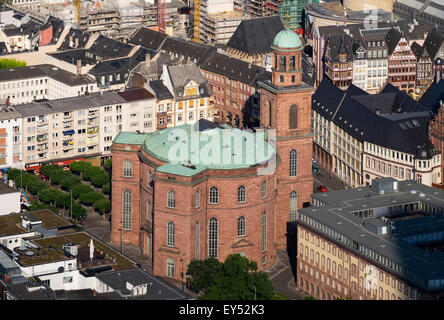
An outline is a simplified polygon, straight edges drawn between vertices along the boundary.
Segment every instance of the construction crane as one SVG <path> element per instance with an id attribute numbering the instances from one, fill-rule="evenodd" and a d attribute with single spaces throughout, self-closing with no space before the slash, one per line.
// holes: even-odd
<path id="1" fill-rule="evenodd" d="M 81 10 L 81 0 L 73 0 L 74 2 L 74 7 L 75 7 L 77 11 L 76 15 L 77 19 L 78 27 L 80 30 L 80 26 Z"/>
<path id="2" fill-rule="evenodd" d="M 158 27 L 159 31 L 165 33 L 166 31 L 166 0 L 158 0 Z"/>
<path id="3" fill-rule="evenodd" d="M 194 13 L 193 11 L 194 19 L 194 27 L 193 38 L 192 40 L 196 42 L 200 42 L 200 31 L 201 11 L 201 0 L 194 0 Z"/>

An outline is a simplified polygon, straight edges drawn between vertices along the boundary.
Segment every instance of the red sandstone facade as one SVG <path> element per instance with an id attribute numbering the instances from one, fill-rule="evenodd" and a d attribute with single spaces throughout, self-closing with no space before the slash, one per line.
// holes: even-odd
<path id="1" fill-rule="evenodd" d="M 286 54 L 296 56 L 296 69 L 291 75 L 282 70 L 276 79 L 283 75 L 286 81 L 278 84 L 280 89 L 276 91 L 274 86 L 269 88 L 266 83 L 260 84 L 261 102 L 261 123 L 263 128 L 275 128 L 277 135 L 276 145 L 278 154 L 277 169 L 270 175 L 258 175 L 258 165 L 243 169 L 218 170 L 208 169 L 191 176 L 182 176 L 157 171 L 156 168 L 164 163 L 142 149 L 141 145 L 113 143 L 113 150 L 111 242 L 115 244 L 126 243 L 138 245 L 144 254 L 153 259 L 153 274 L 160 276 L 168 276 L 182 281 L 188 265 L 194 259 L 207 259 L 210 255 L 209 231 L 211 219 L 216 218 L 218 223 L 217 242 L 217 258 L 222 261 L 230 254 L 239 253 L 258 263 L 260 269 L 270 268 L 276 261 L 276 249 L 286 247 L 287 223 L 290 219 L 290 207 L 289 194 L 295 191 L 297 195 L 297 207 L 302 207 L 303 203 L 308 202 L 313 189 L 313 182 L 311 172 L 312 139 L 311 132 L 311 96 L 314 88 L 301 84 L 301 51 L 293 52 L 287 50 Z M 132 193 L 131 230 L 122 230 L 123 193 L 127 190 Z M 289 155 L 292 150 L 297 150 L 297 173 L 290 175 L 290 160 Z M 209 200 L 209 190 L 213 187 L 218 187 L 219 199 L 218 204 L 211 204 Z M 123 177 L 123 164 L 125 160 L 131 161 L 133 168 L 131 177 Z M 238 189 L 242 185 L 246 191 L 246 201 L 238 204 Z M 174 244 L 168 238 L 168 223 L 174 223 Z M 245 220 L 245 233 L 239 234 L 238 221 L 243 216 Z M 168 194 L 171 190 L 175 195 L 175 207 L 168 206 Z M 196 205 L 196 195 L 199 191 L 199 205 Z"/>

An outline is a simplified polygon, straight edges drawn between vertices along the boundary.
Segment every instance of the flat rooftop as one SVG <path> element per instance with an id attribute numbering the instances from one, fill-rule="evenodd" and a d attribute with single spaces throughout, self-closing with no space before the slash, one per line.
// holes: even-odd
<path id="1" fill-rule="evenodd" d="M 5 194 L 20 192 L 15 189 L 4 183 L 1 183 L 0 181 L 0 195 Z"/>
<path id="2" fill-rule="evenodd" d="M 27 219 L 34 222 L 40 220 L 42 221 L 42 227 L 49 230 L 63 228 L 73 226 L 70 222 L 59 216 L 55 213 L 49 210 L 45 209 L 46 210 L 33 211 L 25 213 L 14 213 L 7 215 L 0 216 L 0 237 L 23 234 L 35 231 L 33 230 L 27 230 L 21 226 L 22 215 L 29 218 Z"/>
<path id="3" fill-rule="evenodd" d="M 79 246 L 78 251 L 79 253 L 77 257 L 79 270 L 83 270 L 92 269 L 96 267 L 101 267 L 110 266 L 114 271 L 132 269 L 137 267 L 132 262 L 118 252 L 97 239 L 92 237 L 84 232 L 77 232 L 79 233 L 66 234 L 55 237 L 33 240 L 34 243 L 43 248 L 47 248 L 52 247 L 57 249 L 63 251 L 63 246 L 68 243 L 74 243 Z M 93 262 L 90 264 L 89 257 L 89 246 L 92 238 L 95 250 Z"/>
<path id="4" fill-rule="evenodd" d="M 396 182 L 395 178 L 373 179 L 372 186 L 322 193 L 316 193 L 312 195 L 312 201 L 320 206 L 313 206 L 299 210 L 298 223 L 315 229 L 320 233 L 334 241 L 339 242 L 369 259 L 377 265 L 400 274 L 409 281 L 413 281 L 422 286 L 427 286 L 427 280 L 444 279 L 444 256 L 442 252 L 431 253 L 421 249 L 418 245 L 424 241 L 440 241 L 444 236 L 444 191 L 424 185 L 415 181 L 397 181 L 398 190 L 382 190 L 373 187 L 378 180 L 384 183 Z M 402 215 L 409 219 L 401 219 Z"/>

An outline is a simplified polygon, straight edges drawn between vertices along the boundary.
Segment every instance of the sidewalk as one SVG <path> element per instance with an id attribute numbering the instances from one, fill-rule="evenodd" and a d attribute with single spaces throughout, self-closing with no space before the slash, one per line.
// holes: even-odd
<path id="1" fill-rule="evenodd" d="M 294 277 L 291 267 L 290 261 L 286 250 L 282 250 L 277 253 L 277 260 L 275 265 L 266 271 L 269 275 L 269 278 L 273 284 L 275 291 L 280 293 L 284 295 L 293 300 L 303 300 L 306 295 L 297 289 L 295 284 Z"/>

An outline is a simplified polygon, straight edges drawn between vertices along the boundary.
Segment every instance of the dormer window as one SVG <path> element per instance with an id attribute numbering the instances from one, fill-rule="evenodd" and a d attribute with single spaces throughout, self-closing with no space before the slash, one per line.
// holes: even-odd
<path id="1" fill-rule="evenodd" d="M 199 89 L 199 93 L 202 94 L 204 93 L 204 90 L 203 86 L 200 86 Z"/>
<path id="2" fill-rule="evenodd" d="M 181 88 L 179 89 L 178 90 L 178 96 L 181 97 L 183 96 L 183 89 Z"/>

